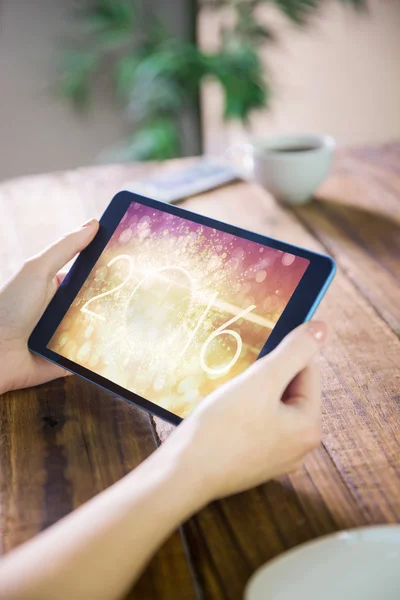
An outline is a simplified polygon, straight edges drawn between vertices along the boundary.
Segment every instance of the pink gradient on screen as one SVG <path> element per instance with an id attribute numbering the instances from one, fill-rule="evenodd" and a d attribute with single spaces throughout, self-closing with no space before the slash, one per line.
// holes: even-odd
<path id="1" fill-rule="evenodd" d="M 280 317 L 309 264 L 307 259 L 273 249 L 138 203 L 132 203 L 49 343 L 49 348 L 91 370 L 178 415 L 184 417 L 207 395 L 223 383 L 240 373 L 256 360 L 272 329 Z"/>

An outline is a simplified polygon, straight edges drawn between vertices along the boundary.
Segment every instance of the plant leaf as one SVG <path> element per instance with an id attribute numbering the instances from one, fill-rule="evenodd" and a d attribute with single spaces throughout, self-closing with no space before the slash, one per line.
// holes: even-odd
<path id="1" fill-rule="evenodd" d="M 127 42 L 131 40 L 135 30 L 136 18 L 134 7 L 134 3 L 130 0 L 98 0 L 92 7 L 85 12 L 84 25 L 86 32 L 96 37 L 98 46 L 105 50 L 118 48 Z"/>
<path id="2" fill-rule="evenodd" d="M 298 25 L 305 25 L 311 16 L 322 3 L 321 0 L 274 0 L 275 4 L 286 17 L 294 23 Z"/>
<path id="3" fill-rule="evenodd" d="M 270 92 L 265 79 L 262 63 L 255 49 L 242 44 L 234 49 L 224 49 L 219 53 L 209 57 L 210 72 L 220 81 L 225 93 L 225 118 L 246 120 L 252 110 L 268 106 Z"/>
<path id="4" fill-rule="evenodd" d="M 367 0 L 339 0 L 344 4 L 350 5 L 352 6 L 356 9 L 361 10 L 367 9 L 368 5 Z"/>
<path id="5" fill-rule="evenodd" d="M 145 78 L 145 74 L 141 73 L 140 77 L 136 76 L 134 80 L 134 84 L 130 92 L 129 102 L 127 106 L 127 114 L 131 122 L 138 123 L 151 117 L 169 114 L 177 112 L 184 100 L 184 93 L 178 82 L 171 78 L 158 75 L 153 77 Z"/>
<path id="6" fill-rule="evenodd" d="M 91 77 L 98 65 L 98 57 L 94 52 L 88 52 L 71 51 L 64 54 L 59 85 L 60 93 L 65 97 L 69 98 L 77 108 L 82 108 L 88 105 L 90 97 L 90 89 Z"/>
<path id="7" fill-rule="evenodd" d="M 175 157 L 179 154 L 179 142 L 177 129 L 173 121 L 169 119 L 156 119 L 142 125 L 124 144 L 114 147 L 106 154 L 105 158 L 125 162 L 136 160 L 142 161 L 147 160 L 163 160 Z"/>
<path id="8" fill-rule="evenodd" d="M 106 30 L 111 28 L 116 29 L 131 29 L 134 24 L 136 15 L 135 12 L 134 2 L 131 0 L 97 0 L 87 13 L 87 21 L 93 23 L 97 26 L 97 30 Z"/>
<path id="9" fill-rule="evenodd" d="M 298 25 L 306 25 L 314 13 L 325 3 L 324 0 L 266 0 L 274 2 L 277 7 L 289 20 Z M 354 7 L 358 9 L 365 8 L 367 4 L 367 0 L 339 0 L 344 4 L 352 5 Z"/>
<path id="10" fill-rule="evenodd" d="M 115 73 L 116 91 L 118 96 L 121 100 L 125 100 L 128 98 L 133 85 L 136 70 L 140 63 L 140 56 L 135 54 L 124 55 L 117 60 L 115 67 Z"/>

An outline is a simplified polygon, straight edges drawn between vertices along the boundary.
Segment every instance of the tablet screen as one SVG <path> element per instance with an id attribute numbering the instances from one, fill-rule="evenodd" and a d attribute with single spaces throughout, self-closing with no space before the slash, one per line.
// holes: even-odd
<path id="1" fill-rule="evenodd" d="M 187 416 L 199 401 L 223 383 L 239 374 L 255 361 L 309 265 L 309 260 L 137 203 L 132 202 L 97 262 L 49 342 L 48 348 L 181 417 Z"/>

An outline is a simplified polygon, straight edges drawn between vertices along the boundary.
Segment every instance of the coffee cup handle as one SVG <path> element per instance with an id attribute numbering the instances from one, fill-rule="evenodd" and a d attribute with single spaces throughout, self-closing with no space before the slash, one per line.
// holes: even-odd
<path id="1" fill-rule="evenodd" d="M 254 163 L 253 146 L 247 142 L 246 143 L 233 145 L 227 148 L 224 153 L 224 157 L 228 163 L 232 163 L 239 176 L 244 179 L 253 179 L 254 173 Z"/>

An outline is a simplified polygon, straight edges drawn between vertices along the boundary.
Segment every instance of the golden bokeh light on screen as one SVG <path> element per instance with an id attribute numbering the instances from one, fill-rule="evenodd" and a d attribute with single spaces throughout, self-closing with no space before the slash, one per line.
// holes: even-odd
<path id="1" fill-rule="evenodd" d="M 308 266 L 310 261 L 134 202 L 129 207 L 106 247 L 47 346 L 52 350 L 181 417 L 187 416 L 200 400 L 223 383 L 237 375 L 255 361 Z"/>

